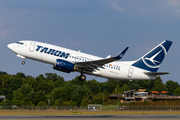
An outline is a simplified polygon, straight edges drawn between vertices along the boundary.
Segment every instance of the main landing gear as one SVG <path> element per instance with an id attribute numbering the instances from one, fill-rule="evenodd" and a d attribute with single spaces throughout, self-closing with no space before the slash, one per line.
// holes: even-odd
<path id="1" fill-rule="evenodd" d="M 79 75 L 79 80 L 82 81 L 86 80 L 86 77 L 82 72 L 80 76 Z"/>

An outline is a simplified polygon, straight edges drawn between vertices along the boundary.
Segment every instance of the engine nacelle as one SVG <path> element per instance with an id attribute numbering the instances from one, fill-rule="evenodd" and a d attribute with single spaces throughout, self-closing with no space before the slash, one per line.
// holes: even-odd
<path id="1" fill-rule="evenodd" d="M 53 69 L 65 72 L 69 73 L 78 69 L 77 68 L 75 65 L 75 64 L 72 63 L 61 59 L 57 59 L 54 67 L 53 68 Z"/>

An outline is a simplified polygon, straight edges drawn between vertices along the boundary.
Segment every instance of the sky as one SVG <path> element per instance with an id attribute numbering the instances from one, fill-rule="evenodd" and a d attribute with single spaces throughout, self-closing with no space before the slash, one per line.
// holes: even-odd
<path id="1" fill-rule="evenodd" d="M 18 58 L 14 53 L 7 48 L 7 44 L 23 40 L 33 40 L 48 43 L 75 50 L 102 57 L 104 58 L 110 55 L 114 56 L 126 47 L 130 47 L 121 61 L 131 61 L 139 58 L 164 40 L 171 40 L 173 43 L 166 57 L 160 67 L 158 72 L 169 72 L 172 74 L 161 76 L 164 83 L 169 80 L 172 80 L 180 84 L 180 76 L 179 72 L 180 66 L 179 62 L 180 58 L 180 0 L 151 0 L 147 1 L 143 0 L 0 0 L 0 52 L 2 50 L 0 66 L 0 71 L 4 71 L 10 74 L 15 74 L 19 72 L 35 77 L 41 74 L 50 73 L 56 73 L 61 76 L 66 80 L 71 80 L 80 75 L 80 73 L 74 72 L 69 74 L 54 70 L 52 65 L 48 65 L 32 60 L 26 59 L 26 63 L 23 67 L 21 63 L 22 59 Z M 87 75 L 87 80 L 95 79 L 99 82 L 106 82 L 108 79 Z"/>

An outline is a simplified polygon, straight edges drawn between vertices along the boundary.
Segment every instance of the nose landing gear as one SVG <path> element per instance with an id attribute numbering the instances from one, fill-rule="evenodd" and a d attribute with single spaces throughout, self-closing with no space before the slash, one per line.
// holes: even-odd
<path id="1" fill-rule="evenodd" d="M 17 57 L 22 58 L 24 60 L 21 62 L 23 66 L 25 63 L 25 57 L 21 55 L 17 54 Z"/>
<path id="2" fill-rule="evenodd" d="M 21 62 L 23 66 L 25 63 L 25 61 L 24 61 Z"/>

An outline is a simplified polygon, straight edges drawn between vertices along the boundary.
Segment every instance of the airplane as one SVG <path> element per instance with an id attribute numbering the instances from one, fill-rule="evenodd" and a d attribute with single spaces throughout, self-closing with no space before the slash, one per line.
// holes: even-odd
<path id="1" fill-rule="evenodd" d="M 116 56 L 112 57 L 110 55 L 105 58 L 98 57 L 93 55 L 87 54 L 80 51 L 76 51 L 69 49 L 49 44 L 35 41 L 24 40 L 14 43 L 8 44 L 7 47 L 12 51 L 19 57 L 23 59 L 22 63 L 23 65 L 25 64 L 25 60 L 26 58 L 42 62 L 53 65 L 53 69 L 64 72 L 68 73 L 73 72 L 80 72 L 79 80 L 82 81 L 86 80 L 86 78 L 85 74 L 92 75 L 105 78 L 120 80 L 154 80 L 161 75 L 169 74 L 169 72 L 157 72 L 170 47 L 173 41 L 165 40 L 144 55 L 138 59 L 133 61 L 119 61 L 124 55 L 128 49 L 128 46 L 124 49 L 118 54 Z"/>

